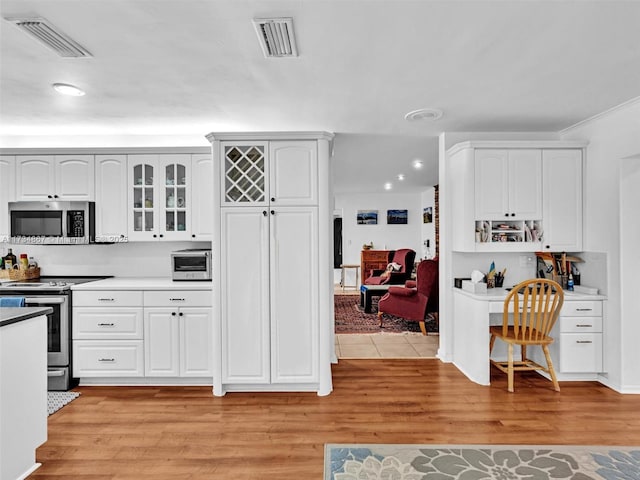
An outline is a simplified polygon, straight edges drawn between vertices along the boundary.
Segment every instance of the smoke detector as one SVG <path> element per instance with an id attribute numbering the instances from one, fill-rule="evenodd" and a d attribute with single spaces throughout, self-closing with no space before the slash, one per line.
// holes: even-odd
<path id="1" fill-rule="evenodd" d="M 91 53 L 85 48 L 60 31 L 44 18 L 38 17 L 32 18 L 4 18 L 9 22 L 13 23 L 19 28 L 55 52 L 61 57 L 70 58 L 92 57 Z"/>
<path id="2" fill-rule="evenodd" d="M 442 117 L 443 113 L 441 110 L 430 108 L 425 108 L 421 109 L 415 110 L 406 114 L 404 118 L 408 121 L 429 120 L 433 121 L 437 120 Z"/>
<path id="3" fill-rule="evenodd" d="M 293 57 L 298 56 L 293 27 L 293 19 L 289 17 L 282 18 L 257 18 L 252 21 L 265 57 Z"/>

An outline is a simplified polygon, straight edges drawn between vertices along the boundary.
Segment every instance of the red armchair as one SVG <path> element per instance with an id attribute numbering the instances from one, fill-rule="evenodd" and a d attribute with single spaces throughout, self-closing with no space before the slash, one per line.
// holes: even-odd
<path id="1" fill-rule="evenodd" d="M 419 322 L 422 333 L 426 336 L 425 320 L 430 313 L 436 314 L 437 319 L 439 293 L 438 286 L 438 260 L 424 260 L 418 264 L 415 281 L 407 281 L 404 287 L 390 286 L 388 292 L 378 302 L 378 314 L 380 325 L 382 327 L 383 314 L 386 313 L 409 320 Z"/>
<path id="2" fill-rule="evenodd" d="M 401 249 L 389 253 L 389 264 L 395 263 L 401 267 L 397 270 L 371 270 L 369 277 L 363 282 L 367 285 L 378 285 L 387 284 L 402 285 L 410 278 L 413 268 L 416 252 L 410 249 Z"/>

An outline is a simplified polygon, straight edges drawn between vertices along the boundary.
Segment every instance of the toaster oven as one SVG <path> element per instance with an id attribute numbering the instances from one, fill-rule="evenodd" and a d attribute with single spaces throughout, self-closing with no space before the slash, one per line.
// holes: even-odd
<path id="1" fill-rule="evenodd" d="M 212 275 L 211 249 L 186 249 L 171 252 L 171 259 L 172 279 L 175 281 L 211 281 Z"/>

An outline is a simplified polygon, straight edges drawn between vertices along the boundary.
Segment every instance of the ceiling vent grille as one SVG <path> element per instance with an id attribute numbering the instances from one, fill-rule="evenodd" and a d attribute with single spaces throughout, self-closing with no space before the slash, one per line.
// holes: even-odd
<path id="1" fill-rule="evenodd" d="M 63 33 L 56 29 L 53 25 L 43 18 L 6 18 L 6 20 L 11 22 L 55 52 L 62 57 L 71 58 L 92 57 L 91 53 L 86 49 Z"/>
<path id="2" fill-rule="evenodd" d="M 298 56 L 293 27 L 293 18 L 259 18 L 253 20 L 257 35 L 265 57 L 293 57 Z"/>

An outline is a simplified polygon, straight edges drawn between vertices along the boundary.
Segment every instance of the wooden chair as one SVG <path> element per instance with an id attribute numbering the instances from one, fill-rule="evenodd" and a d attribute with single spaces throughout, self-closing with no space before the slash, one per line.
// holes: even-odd
<path id="1" fill-rule="evenodd" d="M 503 320 L 502 326 L 490 326 L 490 355 L 497 337 L 508 344 L 508 358 L 507 362 L 490 360 L 492 364 L 508 375 L 508 392 L 514 392 L 514 371 L 539 370 L 546 372 L 550 375 L 555 390 L 560 391 L 548 347 L 553 341 L 549 334 L 557 319 L 564 300 L 564 294 L 560 285 L 556 282 L 546 279 L 530 279 L 522 282 L 513 287 L 504 301 Z M 536 345 L 541 346 L 547 362 L 547 368 L 527 358 L 527 347 Z M 521 349 L 521 361 L 514 362 L 513 355 L 513 345 L 519 345 Z M 513 322 L 509 322 L 512 315 Z"/>

